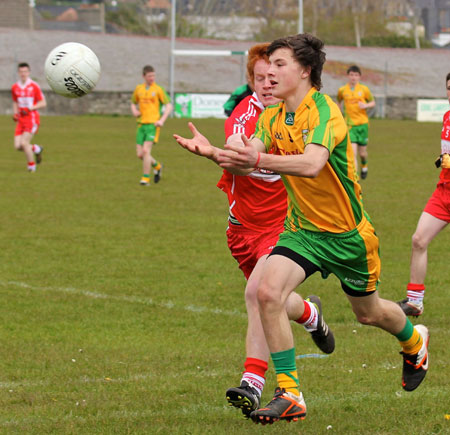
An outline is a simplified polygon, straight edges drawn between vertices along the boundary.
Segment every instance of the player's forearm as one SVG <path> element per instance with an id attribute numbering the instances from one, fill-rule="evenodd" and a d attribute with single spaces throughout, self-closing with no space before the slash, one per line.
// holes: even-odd
<path id="1" fill-rule="evenodd" d="M 270 170 L 282 174 L 309 178 L 313 178 L 317 177 L 327 161 L 329 156 L 327 148 L 321 147 L 324 149 L 316 153 L 307 153 L 299 155 L 292 155 L 284 156 L 262 153 L 260 154 L 257 166 L 259 168 Z"/>
<path id="2" fill-rule="evenodd" d="M 171 103 L 169 103 L 165 105 L 163 114 L 160 119 L 161 122 L 164 123 L 172 111 L 173 107 Z"/>
<path id="3" fill-rule="evenodd" d="M 31 107 L 31 110 L 36 110 L 40 109 L 45 108 L 47 104 L 45 99 L 38 101 L 35 105 Z"/>
<path id="4" fill-rule="evenodd" d="M 137 107 L 133 102 L 130 106 L 131 110 L 132 113 L 135 117 L 140 115 L 140 113 Z"/>
<path id="5" fill-rule="evenodd" d="M 219 155 L 220 149 L 214 146 L 211 146 L 209 155 L 205 155 L 208 159 L 212 161 L 216 164 L 219 165 L 218 157 Z"/>

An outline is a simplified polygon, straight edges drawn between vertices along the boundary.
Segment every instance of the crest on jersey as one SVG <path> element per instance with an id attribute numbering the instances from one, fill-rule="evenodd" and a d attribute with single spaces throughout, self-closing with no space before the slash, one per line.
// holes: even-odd
<path id="1" fill-rule="evenodd" d="M 307 138 L 309 133 L 309 130 L 307 129 L 303 129 L 302 132 L 302 138 L 304 143 L 306 143 Z"/>
<path id="2" fill-rule="evenodd" d="M 295 113 L 291 112 L 286 112 L 285 119 L 285 124 L 290 126 L 294 125 L 294 121 Z"/>

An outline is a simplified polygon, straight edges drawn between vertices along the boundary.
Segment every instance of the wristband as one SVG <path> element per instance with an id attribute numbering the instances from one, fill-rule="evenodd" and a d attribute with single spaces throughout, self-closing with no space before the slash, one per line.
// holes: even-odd
<path id="1" fill-rule="evenodd" d="M 255 167 L 256 170 L 258 167 L 258 165 L 260 161 L 261 156 L 260 152 L 258 152 L 258 156 L 254 167 Z"/>

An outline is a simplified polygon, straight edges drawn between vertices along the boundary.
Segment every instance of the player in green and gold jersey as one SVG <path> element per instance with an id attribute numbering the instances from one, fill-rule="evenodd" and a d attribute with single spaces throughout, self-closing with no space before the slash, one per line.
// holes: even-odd
<path id="1" fill-rule="evenodd" d="M 357 159 L 358 153 L 361 160 L 361 178 L 366 179 L 368 172 L 368 163 L 367 165 L 368 156 L 367 147 L 368 143 L 369 119 L 366 110 L 375 107 L 376 104 L 373 95 L 368 87 L 360 83 L 361 75 L 361 71 L 358 66 L 354 65 L 349 67 L 347 71 L 348 83 L 340 88 L 339 87 L 337 98 L 343 109 L 345 115 L 345 119 L 349 129 L 351 140 L 355 156 L 355 163 L 357 168 Z"/>
<path id="2" fill-rule="evenodd" d="M 153 144 L 158 142 L 160 130 L 172 110 L 172 105 L 169 97 L 164 89 L 155 82 L 155 72 L 152 66 L 148 65 L 143 68 L 144 83 L 137 85 L 132 96 L 131 110 L 133 115 L 137 118 L 138 126 L 136 136 L 136 151 L 137 157 L 143 160 L 143 174 L 140 181 L 140 185 L 149 185 L 150 181 L 150 171 L 152 166 L 154 171 L 154 183 L 159 182 L 161 176 L 162 164 L 153 158 L 151 154 Z M 161 117 L 161 109 L 164 105 L 164 110 Z"/>
<path id="3" fill-rule="evenodd" d="M 377 290 L 380 271 L 380 264 L 378 239 L 361 200 L 361 192 L 354 165 L 354 157 L 346 124 L 339 108 L 329 97 L 320 93 L 322 68 L 325 60 L 322 41 L 311 35 L 301 34 L 272 41 L 268 49 L 270 65 L 268 73 L 272 86 L 271 93 L 283 101 L 267 108 L 260 116 L 253 139 L 241 138 L 245 145 L 230 142 L 219 152 L 218 159 L 221 166 L 242 175 L 259 168 L 281 173 L 288 195 L 288 212 L 284 230 L 276 246 L 265 262 L 258 288 L 258 299 L 263 327 L 277 376 L 278 387 L 272 400 L 264 407 L 254 411 L 249 415 L 256 423 L 269 424 L 279 420 L 295 421 L 306 417 L 306 406 L 300 387 L 293 336 L 288 317 L 286 303 L 290 294 L 312 274 L 319 271 L 325 279 L 331 272 L 337 276 L 359 322 L 381 328 L 398 338 L 402 348 L 403 360 L 402 387 L 409 392 L 417 388 L 424 378 L 428 367 L 428 329 L 421 324 L 414 327 L 397 304 L 381 298 Z M 198 132 L 193 139 L 177 138 L 179 142 L 199 147 L 208 146 L 208 140 Z M 319 322 L 322 339 L 327 340 L 329 331 L 320 309 Z M 295 308 L 301 317 L 304 309 L 300 302 Z"/>

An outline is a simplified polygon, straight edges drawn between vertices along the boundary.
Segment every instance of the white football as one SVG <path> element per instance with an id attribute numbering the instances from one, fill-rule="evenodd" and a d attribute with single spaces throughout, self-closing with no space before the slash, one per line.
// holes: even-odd
<path id="1" fill-rule="evenodd" d="M 98 59 L 95 53 L 89 48 L 82 44 L 74 42 L 70 42 L 59 45 L 49 53 L 45 62 L 45 72 L 47 81 L 54 92 L 65 97 L 72 98 L 76 98 L 81 97 L 91 92 L 95 87 L 100 77 L 101 67 Z"/>

